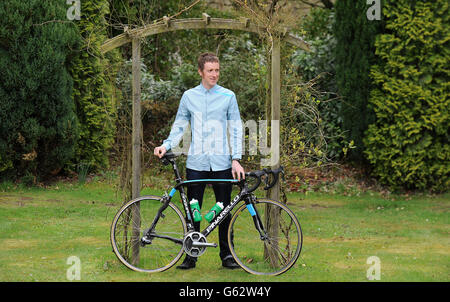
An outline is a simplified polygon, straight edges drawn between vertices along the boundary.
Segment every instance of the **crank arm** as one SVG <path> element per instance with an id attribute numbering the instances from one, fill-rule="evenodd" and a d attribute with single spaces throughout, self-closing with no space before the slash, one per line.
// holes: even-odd
<path id="1" fill-rule="evenodd" d="M 193 242 L 192 245 L 194 247 L 212 247 L 216 248 L 218 245 L 216 243 L 200 242 Z"/>

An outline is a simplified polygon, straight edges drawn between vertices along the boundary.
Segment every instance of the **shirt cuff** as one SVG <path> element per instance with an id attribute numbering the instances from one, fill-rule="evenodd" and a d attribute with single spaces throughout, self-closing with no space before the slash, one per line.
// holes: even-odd
<path id="1" fill-rule="evenodd" d="M 166 142 L 161 145 L 163 146 L 167 149 L 165 150 L 168 151 L 171 149 L 170 143 Z"/>

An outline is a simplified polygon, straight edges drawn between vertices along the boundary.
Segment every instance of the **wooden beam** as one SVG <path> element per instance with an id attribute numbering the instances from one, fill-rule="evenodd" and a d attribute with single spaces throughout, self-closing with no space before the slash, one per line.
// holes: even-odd
<path id="1" fill-rule="evenodd" d="M 163 20 L 165 25 L 166 25 L 167 28 L 171 27 L 170 26 L 171 19 L 169 17 L 165 16 L 163 16 Z"/>
<path id="2" fill-rule="evenodd" d="M 280 54 L 280 40 L 274 37 L 271 59 L 271 130 L 271 149 L 273 152 L 271 155 L 271 168 L 274 169 L 278 168 L 280 165 L 280 142 L 279 138 L 280 130 L 280 111 L 281 89 Z M 280 187 L 278 181 L 277 184 L 270 190 L 270 196 L 272 199 L 279 200 L 279 191 Z"/>
<path id="3" fill-rule="evenodd" d="M 141 119 L 141 62 L 141 45 L 139 38 L 133 38 L 132 43 L 132 125 L 133 129 L 132 134 L 132 163 L 133 161 L 132 170 L 133 179 L 132 186 L 132 198 L 136 198 L 140 196 L 140 175 L 141 169 L 140 165 L 141 161 L 141 130 L 142 126 Z"/>
<path id="4" fill-rule="evenodd" d="M 291 33 L 287 33 L 283 39 L 283 41 L 284 41 L 291 44 L 301 48 L 302 49 L 309 52 L 311 51 L 310 49 L 310 45 L 301 38 Z"/>
<path id="5" fill-rule="evenodd" d="M 204 23 L 206 24 L 204 25 L 209 25 L 211 21 L 211 18 L 208 14 L 204 13 L 202 15 Z"/>
<path id="6" fill-rule="evenodd" d="M 147 36 L 158 34 L 171 31 L 198 29 L 205 29 L 207 23 L 207 28 L 216 29 L 221 29 L 240 30 L 257 33 L 264 31 L 265 29 L 257 26 L 248 20 L 240 19 L 240 20 L 216 18 L 212 18 L 205 14 L 203 18 L 175 19 L 171 19 L 168 27 L 164 20 L 153 24 L 149 24 L 142 27 L 130 30 L 126 33 L 121 34 L 104 42 L 100 49 L 103 54 L 115 48 L 125 44 L 131 42 L 132 38 L 139 36 L 143 38 Z M 291 33 L 287 33 L 284 38 L 283 41 L 297 46 L 309 52 L 309 45 L 301 38 Z"/>
<path id="7" fill-rule="evenodd" d="M 245 28 L 248 28 L 250 23 L 250 19 L 249 18 L 241 17 L 239 19 L 242 23 Z"/>
<path id="8" fill-rule="evenodd" d="M 280 76 L 280 40 L 274 37 L 272 49 L 271 62 L 271 121 L 270 126 L 271 134 L 271 169 L 277 169 L 280 165 L 280 126 L 279 128 L 280 114 L 281 85 Z M 279 219 L 280 219 L 278 211 L 269 205 L 267 205 L 265 210 L 266 212 L 266 226 L 269 237 L 274 239 L 271 246 L 277 247 L 278 245 L 277 239 L 279 235 Z M 267 198 L 274 200 L 279 200 L 281 178 L 267 193 Z M 277 256 L 276 248 L 272 249 L 265 249 L 265 255 L 275 268 L 279 260 Z"/>
<path id="9" fill-rule="evenodd" d="M 142 127 L 141 116 L 141 68 L 140 64 L 141 54 L 141 46 L 140 39 L 135 36 L 132 40 L 132 199 L 138 198 L 140 195 L 141 186 L 140 182 L 141 168 L 141 131 Z M 137 264 L 140 258 L 139 253 L 140 243 L 139 239 L 140 235 L 140 204 L 136 203 L 132 209 L 132 263 Z"/>

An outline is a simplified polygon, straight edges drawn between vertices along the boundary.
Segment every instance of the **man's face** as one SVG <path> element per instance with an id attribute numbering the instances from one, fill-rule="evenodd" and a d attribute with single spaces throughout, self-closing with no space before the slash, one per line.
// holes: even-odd
<path id="1" fill-rule="evenodd" d="M 206 62 L 203 70 L 202 72 L 199 68 L 199 73 L 202 78 L 202 82 L 205 87 L 205 88 L 209 89 L 213 87 L 217 82 L 219 78 L 220 66 L 218 62 Z"/>

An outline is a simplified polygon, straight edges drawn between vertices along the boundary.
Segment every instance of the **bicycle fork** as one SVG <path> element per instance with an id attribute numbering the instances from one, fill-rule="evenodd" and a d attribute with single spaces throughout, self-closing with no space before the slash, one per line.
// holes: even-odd
<path id="1" fill-rule="evenodd" d="M 267 233 L 262 222 L 259 214 L 254 206 L 254 201 L 255 197 L 248 197 L 245 202 L 246 204 L 247 209 L 252 217 L 256 230 L 258 231 L 260 235 L 260 239 L 264 241 L 268 239 Z"/>

